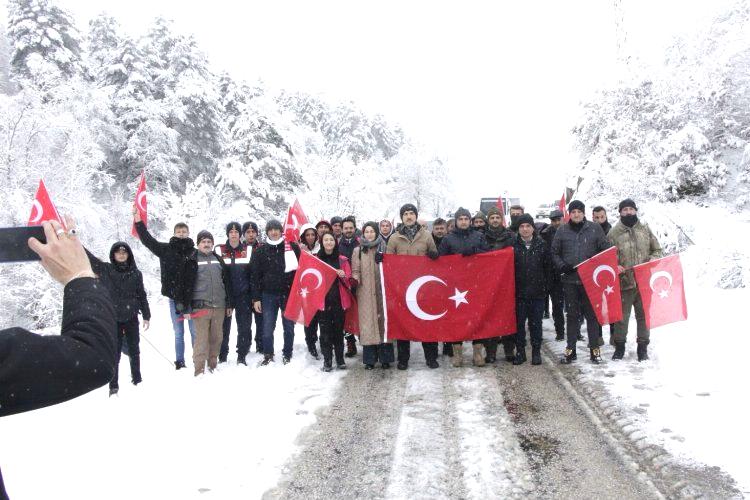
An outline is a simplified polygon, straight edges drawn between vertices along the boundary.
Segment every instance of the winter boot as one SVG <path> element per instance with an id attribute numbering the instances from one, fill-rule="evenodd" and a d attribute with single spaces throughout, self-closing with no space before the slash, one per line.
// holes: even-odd
<path id="1" fill-rule="evenodd" d="M 291 357 L 289 356 L 283 356 L 282 359 L 283 364 L 286 365 L 290 363 L 291 361 Z"/>
<path id="2" fill-rule="evenodd" d="M 570 364 L 574 361 L 577 360 L 577 356 L 576 349 L 574 348 L 566 348 L 565 350 L 564 357 L 559 361 L 563 364 Z"/>
<path id="3" fill-rule="evenodd" d="M 430 359 L 426 361 L 427 366 L 431 369 L 435 369 L 439 368 L 439 363 L 434 359 Z"/>
<path id="4" fill-rule="evenodd" d="M 555 341 L 561 341 L 565 340 L 565 337 L 564 332 L 557 332 L 555 337 Z"/>
<path id="5" fill-rule="evenodd" d="M 494 364 L 496 361 L 497 349 L 498 345 L 498 341 L 496 338 L 492 338 L 486 340 L 485 347 L 486 354 L 485 359 L 486 364 Z"/>
<path id="6" fill-rule="evenodd" d="M 381 365 L 382 369 L 390 369 L 390 363 L 382 363 Z"/>
<path id="7" fill-rule="evenodd" d="M 345 357 L 355 357 L 357 354 L 356 340 L 354 336 L 350 334 L 346 338 L 346 352 Z"/>
<path id="8" fill-rule="evenodd" d="M 408 368 L 408 362 L 400 361 L 397 364 L 397 369 L 400 370 L 407 370 Z"/>
<path id="9" fill-rule="evenodd" d="M 463 346 L 464 345 L 460 344 L 453 345 L 453 350 L 452 363 L 453 367 L 461 367 L 463 364 Z"/>
<path id="10" fill-rule="evenodd" d="M 372 364 L 365 364 L 365 370 L 372 370 L 374 369 L 374 365 Z"/>
<path id="11" fill-rule="evenodd" d="M 612 357 L 613 360 L 621 360 L 624 358 L 625 350 L 625 343 L 623 342 L 616 342 L 615 345 L 615 349 L 614 353 Z"/>
<path id="12" fill-rule="evenodd" d="M 324 362 L 323 366 L 321 369 L 321 371 L 326 372 L 331 372 L 333 368 L 332 367 L 331 362 Z"/>
<path id="13" fill-rule="evenodd" d="M 226 363 L 227 361 L 227 355 L 220 355 L 218 359 L 218 362 L 221 363 Z"/>
<path id="14" fill-rule="evenodd" d="M 260 362 L 260 366 L 265 366 L 269 364 L 274 361 L 274 355 L 272 354 L 264 354 L 264 359 Z"/>
<path id="15" fill-rule="evenodd" d="M 516 355 L 512 363 L 517 366 L 522 364 L 526 362 L 527 361 L 526 352 L 525 348 L 518 348 L 516 354 Z"/>
<path id="16" fill-rule="evenodd" d="M 478 367 L 481 367 L 485 366 L 485 352 L 483 344 L 473 344 L 473 364 Z"/>
<path id="17" fill-rule="evenodd" d="M 453 345 L 449 343 L 443 343 L 443 347 L 442 354 L 444 356 L 452 357 L 453 355 Z"/>
<path id="18" fill-rule="evenodd" d="M 175 369 L 178 370 L 184 368 L 186 368 L 185 362 L 183 361 L 175 361 Z"/>
<path id="19" fill-rule="evenodd" d="M 237 365 L 241 365 L 240 364 L 247 366 L 246 357 L 245 355 L 238 355 L 237 360 Z"/>
<path id="20" fill-rule="evenodd" d="M 590 348 L 590 359 L 592 363 L 596 364 L 600 364 L 602 361 L 600 350 L 597 346 L 596 348 Z"/>
<path id="21" fill-rule="evenodd" d="M 319 354 L 318 352 L 315 344 L 312 344 L 308 346 L 308 351 L 311 356 L 312 357 L 316 360 L 320 359 L 319 358 Z"/>
<path id="22" fill-rule="evenodd" d="M 649 359 L 648 353 L 647 350 L 647 343 L 638 343 L 637 350 L 637 354 L 638 360 L 639 362 L 644 361 Z"/>
<path id="23" fill-rule="evenodd" d="M 531 364 L 534 365 L 541 365 L 542 363 L 541 352 L 541 348 L 538 346 L 532 346 L 532 360 Z"/>
<path id="24" fill-rule="evenodd" d="M 503 342 L 504 353 L 506 361 L 511 362 L 515 361 L 515 345 L 510 343 Z"/>
<path id="25" fill-rule="evenodd" d="M 340 362 L 342 363 L 337 364 L 337 369 L 340 370 L 346 370 L 347 368 L 346 364 L 344 362 Z"/>
<path id="26" fill-rule="evenodd" d="M 110 388 L 109 391 L 109 396 L 117 395 L 118 393 L 118 388 Z"/>

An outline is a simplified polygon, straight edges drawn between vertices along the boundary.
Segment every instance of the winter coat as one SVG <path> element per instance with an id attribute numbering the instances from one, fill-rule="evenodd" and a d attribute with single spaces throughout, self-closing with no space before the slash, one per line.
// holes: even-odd
<path id="1" fill-rule="evenodd" d="M 526 299 L 545 299 L 548 292 L 553 269 L 550 251 L 545 242 L 535 234 L 532 238 L 530 247 L 528 248 L 520 235 L 515 238 L 514 245 L 515 277 L 515 289 L 516 297 Z"/>
<path id="2" fill-rule="evenodd" d="M 484 234 L 487 245 L 489 250 L 499 250 L 513 245 L 515 236 L 513 232 L 506 228 L 502 227 L 498 229 L 494 229 L 488 226 Z"/>
<path id="3" fill-rule="evenodd" d="M 648 226 L 648 225 L 638 220 L 632 228 L 619 221 L 608 234 L 609 241 L 617 248 L 618 264 L 624 268 L 628 268 L 662 257 L 662 250 L 658 241 Z M 621 289 L 631 289 L 636 287 L 633 269 L 628 269 L 620 275 Z"/>
<path id="4" fill-rule="evenodd" d="M 485 252 L 489 249 L 483 233 L 472 229 L 460 229 L 456 228 L 444 238 L 440 245 L 439 252 L 440 255 L 473 255 L 479 253 Z"/>
<path id="5" fill-rule="evenodd" d="M 352 262 L 352 277 L 358 283 L 356 292 L 359 317 L 359 326 L 360 330 L 359 337 L 362 345 L 375 345 L 383 343 L 385 330 L 380 273 L 378 265 L 375 261 L 376 252 L 374 248 L 363 253 L 361 247 L 354 251 Z"/>
<path id="6" fill-rule="evenodd" d="M 247 243 L 241 242 L 237 248 L 232 248 L 228 240 L 225 244 L 216 246 L 214 250 L 229 268 L 230 282 L 230 293 L 236 302 L 241 298 L 249 293 L 249 282 L 250 278 L 249 273 L 249 267 L 253 252 L 252 248 L 248 249 Z"/>
<path id="7" fill-rule="evenodd" d="M 359 237 L 355 236 L 352 239 L 348 240 L 342 236 L 338 243 L 339 247 L 339 251 L 340 255 L 344 256 L 350 261 L 351 261 L 354 249 L 360 245 Z"/>
<path id="8" fill-rule="evenodd" d="M 352 279 L 352 269 L 349 261 L 344 255 L 332 255 L 334 256 L 323 255 L 323 249 L 318 253 L 318 258 L 335 269 L 340 269 L 344 271 L 346 277 L 337 279 L 337 286 L 331 286 L 326 296 L 324 309 L 327 311 L 342 312 L 351 308 L 354 298 L 351 291 L 351 286 L 356 283 Z"/>
<path id="9" fill-rule="evenodd" d="M 403 227 L 399 225 L 399 231 L 393 233 L 388 241 L 386 252 L 388 254 L 408 255 L 419 256 L 425 256 L 429 251 L 437 252 L 437 248 L 432 237 L 431 233 L 427 231 L 424 227 L 420 227 L 412 241 L 407 238 L 403 232 Z"/>
<path id="10" fill-rule="evenodd" d="M 545 243 L 550 251 L 550 259 L 551 257 L 551 252 L 552 242 L 556 233 L 557 228 L 550 224 L 539 233 L 539 235 Z M 559 284 L 561 280 L 560 274 L 557 270 L 553 264 L 551 272 L 550 280 L 550 284 Z"/>
<path id="11" fill-rule="evenodd" d="M 136 266 L 132 251 L 128 244 L 123 242 L 117 242 L 110 248 L 109 263 L 103 262 L 87 250 L 86 251 L 94 273 L 100 276 L 102 283 L 108 288 L 115 310 L 115 318 L 118 323 L 126 323 L 141 313 L 144 320 L 150 320 L 151 316 L 146 292 L 144 286 L 142 273 Z M 128 253 L 128 260 L 123 264 L 115 262 L 114 253 L 118 247 L 124 247 Z"/>
<path id="12" fill-rule="evenodd" d="M 263 293 L 280 294 L 284 299 L 284 303 L 288 296 L 296 272 L 285 272 L 285 241 L 275 245 L 266 243 L 258 247 L 251 261 L 250 268 L 250 294 L 253 302 L 260 301 Z M 295 254 L 299 259 L 300 249 L 295 242 L 290 245 Z"/>
<path id="13" fill-rule="evenodd" d="M 190 313 L 195 309 L 203 308 L 203 304 L 199 303 L 195 303 L 196 284 L 198 276 L 198 271 L 199 251 L 195 248 L 192 253 L 188 257 L 184 272 L 180 274 L 180 278 L 175 286 L 175 308 L 177 312 L 183 314 Z M 231 308 L 233 303 L 232 298 L 229 293 L 230 287 L 230 283 L 229 270 L 220 257 L 212 252 L 211 254 L 222 268 L 222 282 L 224 287 L 224 291 L 225 302 L 224 307 Z"/>
<path id="14" fill-rule="evenodd" d="M 604 222 L 606 223 L 600 224 L 605 235 L 608 235 L 612 228 L 611 224 L 607 221 Z"/>
<path id="15" fill-rule="evenodd" d="M 136 230 L 141 242 L 155 255 L 159 258 L 161 274 L 161 294 L 171 299 L 175 299 L 176 287 L 177 282 L 182 280 L 182 273 L 185 272 L 188 260 L 195 248 L 193 240 L 189 238 L 182 238 L 172 237 L 168 243 L 159 242 L 153 238 L 142 221 L 135 224 Z"/>
<path id="16" fill-rule="evenodd" d="M 197 263 L 197 272 L 195 278 L 191 303 L 192 309 L 217 308 L 232 308 L 231 293 L 231 270 L 215 252 L 204 254 L 197 250 L 195 256 Z"/>
<path id="17" fill-rule="evenodd" d="M 584 219 L 581 229 L 577 231 L 572 228 L 570 222 L 559 227 L 552 242 L 552 257 L 554 265 L 558 272 L 563 273 L 561 279 L 562 283 L 581 283 L 577 273 L 573 268 L 575 266 L 612 246 L 599 224 Z"/>

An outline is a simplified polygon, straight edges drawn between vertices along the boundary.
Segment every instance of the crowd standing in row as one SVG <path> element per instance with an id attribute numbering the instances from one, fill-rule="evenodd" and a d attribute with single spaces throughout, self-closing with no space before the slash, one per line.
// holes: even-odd
<path id="1" fill-rule="evenodd" d="M 424 256 L 434 260 L 446 255 L 470 255 L 507 248 L 514 248 L 517 334 L 472 341 L 471 359 L 476 366 L 496 363 L 498 346 L 502 343 L 505 360 L 519 366 L 527 361 L 526 334 L 528 325 L 532 364 L 541 365 L 542 320 L 550 305 L 557 341 L 567 341 L 562 364 L 577 360 L 577 341 L 582 341 L 581 324 L 586 321 L 590 361 L 601 363 L 602 330 L 576 271 L 577 265 L 613 245 L 617 247 L 624 319 L 610 327 L 610 341 L 615 347 L 613 359 L 624 358 L 630 312 L 634 307 L 637 324 L 637 360 L 648 360 L 649 334 L 639 293 L 635 285 L 631 267 L 661 256 L 660 245 L 647 225 L 638 219 L 636 202 L 627 198 L 619 204 L 619 222 L 610 227 L 604 207 L 594 207 L 592 221 L 586 220 L 584 203 L 574 199 L 568 206 L 569 220 L 564 223 L 562 211 L 552 211 L 549 224 L 536 222 L 521 206 L 510 206 L 510 223 L 507 228 L 503 212 L 496 208 L 473 215 L 460 207 L 450 220 L 434 219 L 431 233 L 419 218 L 418 208 L 412 204 L 401 206 L 397 228 L 390 220 L 370 221 L 358 228 L 355 216 L 337 217 L 301 226 L 299 241 L 285 242 L 282 225 L 277 219 L 266 222 L 264 243 L 255 222 L 230 222 L 226 227 L 227 242 L 215 246 L 214 236 L 204 229 L 198 233 L 195 247 L 185 223 L 175 224 L 173 237 L 167 242 L 156 241 L 140 219 L 137 209 L 132 212 L 140 241 L 160 259 L 162 294 L 168 298 L 175 338 L 175 368 L 185 368 L 185 322 L 191 335 L 195 376 L 215 369 L 218 363 L 227 362 L 232 317 L 237 325 L 237 364 L 245 364 L 254 340 L 256 352 L 263 354 L 262 366 L 275 361 L 274 331 L 280 314 L 283 334 L 282 363 L 289 363 L 293 355 L 294 322 L 282 316 L 295 274 L 285 265 L 291 251 L 297 258 L 306 251 L 335 268 L 339 282 L 327 292 L 324 306 L 304 330 L 308 353 L 317 360 L 322 352 L 324 371 L 346 368 L 345 358 L 358 355 L 354 334 L 345 331 L 345 313 L 356 301 L 364 366 L 371 370 L 378 364 L 387 369 L 396 361 L 398 369 L 407 370 L 410 360 L 410 341 L 386 341 L 379 268 L 384 254 Z M 142 279 L 127 243 L 114 243 L 108 264 L 89 254 L 94 270 L 108 286 L 116 306 L 120 346 L 125 341 L 130 358 L 132 383 L 142 382 L 138 357 L 139 311 L 147 329 L 150 314 Z M 464 363 L 462 342 L 444 343 L 442 353 L 452 358 L 453 367 Z M 439 346 L 437 342 L 422 342 L 426 366 L 438 369 Z M 110 385 L 111 394 L 117 392 L 117 375 Z"/>

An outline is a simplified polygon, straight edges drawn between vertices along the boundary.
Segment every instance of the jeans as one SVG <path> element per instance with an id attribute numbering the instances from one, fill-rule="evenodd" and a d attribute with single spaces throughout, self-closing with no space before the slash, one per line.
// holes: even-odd
<path id="1" fill-rule="evenodd" d="M 175 344 L 176 362 L 184 362 L 184 353 L 185 349 L 184 336 L 184 321 L 178 321 L 179 314 L 176 311 L 174 299 L 169 299 L 170 314 L 175 337 Z M 188 322 L 189 329 L 191 337 L 191 346 L 194 345 L 195 339 L 195 331 L 194 322 L 191 318 Z"/>
<path id="2" fill-rule="evenodd" d="M 283 334 L 284 339 L 282 353 L 284 357 L 291 358 L 293 353 L 294 331 L 294 322 L 284 317 L 282 311 L 285 305 L 286 298 L 280 294 L 263 292 L 261 298 L 261 306 L 263 318 L 263 330 L 262 343 L 264 355 L 274 355 L 274 332 L 276 325 L 278 312 L 282 312 L 282 320 Z"/>
<path id="3" fill-rule="evenodd" d="M 138 315 L 126 322 L 117 322 L 117 349 L 115 361 L 115 371 L 114 376 L 109 385 L 110 389 L 115 389 L 119 388 L 118 377 L 119 379 L 119 367 L 121 356 L 122 347 L 125 342 L 128 347 L 131 376 L 132 383 L 140 383 L 142 379 L 140 370 L 139 331 Z"/>
<path id="4" fill-rule="evenodd" d="M 516 303 L 517 328 L 515 337 L 516 347 L 518 351 L 525 349 L 526 343 L 526 322 L 528 319 L 532 347 L 536 348 L 541 347 L 542 341 L 542 321 L 546 299 L 525 298 L 517 297 Z"/>
<path id="5" fill-rule="evenodd" d="M 581 318 L 585 317 L 587 328 L 590 349 L 599 347 L 599 343 L 601 335 L 601 327 L 597 320 L 595 313 L 586 293 L 583 285 L 574 283 L 564 283 L 565 303 L 568 310 L 567 319 L 567 348 L 575 350 L 578 335 L 580 334 Z"/>
<path id="6" fill-rule="evenodd" d="M 340 309 L 329 311 L 319 311 L 317 314 L 318 322 L 320 329 L 320 339 L 321 351 L 324 359 L 324 363 L 327 367 L 332 365 L 332 359 L 335 353 L 336 365 L 344 365 L 344 311 Z"/>
<path id="7" fill-rule="evenodd" d="M 362 347 L 363 353 L 363 363 L 367 365 L 374 365 L 378 360 L 381 364 L 394 362 L 394 347 L 392 342 L 383 343 L 374 345 L 367 345 Z"/>
<path id="8" fill-rule="evenodd" d="M 236 351 L 239 357 L 245 357 L 249 352 L 252 340 L 252 311 L 250 298 L 247 295 L 242 297 L 234 297 L 233 301 L 234 305 L 234 310 L 233 315 L 224 319 L 222 327 L 223 333 L 222 342 L 219 355 L 219 360 L 226 360 L 229 350 L 229 342 L 231 329 L 232 317 L 236 317 L 237 331 L 238 333 Z"/>
<path id="9" fill-rule="evenodd" d="M 410 348 L 411 342 L 407 340 L 397 340 L 397 357 L 399 363 L 408 364 L 410 357 Z M 427 362 L 431 361 L 436 361 L 438 356 L 438 342 L 422 342 L 425 359 Z"/>

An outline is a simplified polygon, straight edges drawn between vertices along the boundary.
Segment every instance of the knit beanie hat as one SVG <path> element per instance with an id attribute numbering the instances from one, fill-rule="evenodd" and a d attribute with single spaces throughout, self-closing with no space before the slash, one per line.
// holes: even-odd
<path id="1" fill-rule="evenodd" d="M 523 214 L 517 219 L 516 226 L 519 227 L 523 224 L 529 224 L 534 228 L 535 226 L 533 217 L 529 214 Z"/>
<path id="2" fill-rule="evenodd" d="M 579 210 L 583 212 L 585 212 L 585 204 L 582 202 L 578 200 L 574 200 L 569 203 L 568 207 L 568 211 L 569 213 L 573 211 L 574 210 Z"/>
<path id="3" fill-rule="evenodd" d="M 487 216 L 488 220 L 490 216 L 494 215 L 498 215 L 502 217 L 503 215 L 499 208 L 495 206 L 493 206 L 488 209 L 487 214 Z"/>
<path id="4" fill-rule="evenodd" d="M 457 219 L 460 217 L 467 217 L 471 220 L 471 213 L 466 209 L 462 207 L 459 207 L 454 214 L 454 218 Z"/>
<path id="5" fill-rule="evenodd" d="M 226 235 L 228 236 L 230 231 L 232 230 L 236 230 L 239 232 L 241 231 L 241 227 L 239 223 L 235 221 L 232 221 L 226 225 Z"/>
<path id="6" fill-rule="evenodd" d="M 416 206 L 410 203 L 408 203 L 403 205 L 400 209 L 399 214 L 400 214 L 400 218 L 403 219 L 404 213 L 407 211 L 411 211 L 416 215 L 414 216 L 418 216 L 418 211 Z"/>
<path id="7" fill-rule="evenodd" d="M 618 211 L 622 212 L 623 208 L 630 207 L 636 210 L 637 211 L 638 210 L 634 200 L 633 200 L 629 198 L 622 200 L 619 204 Z"/>
<path id="8" fill-rule="evenodd" d="M 202 230 L 198 233 L 196 241 L 199 245 L 200 244 L 202 240 L 207 239 L 211 240 L 213 243 L 214 239 L 214 238 L 212 234 L 207 230 Z"/>
<path id="9" fill-rule="evenodd" d="M 244 235 L 247 231 L 250 227 L 251 228 L 257 233 L 259 232 L 258 225 L 254 222 L 250 221 L 246 221 L 242 226 L 242 234 Z"/>

